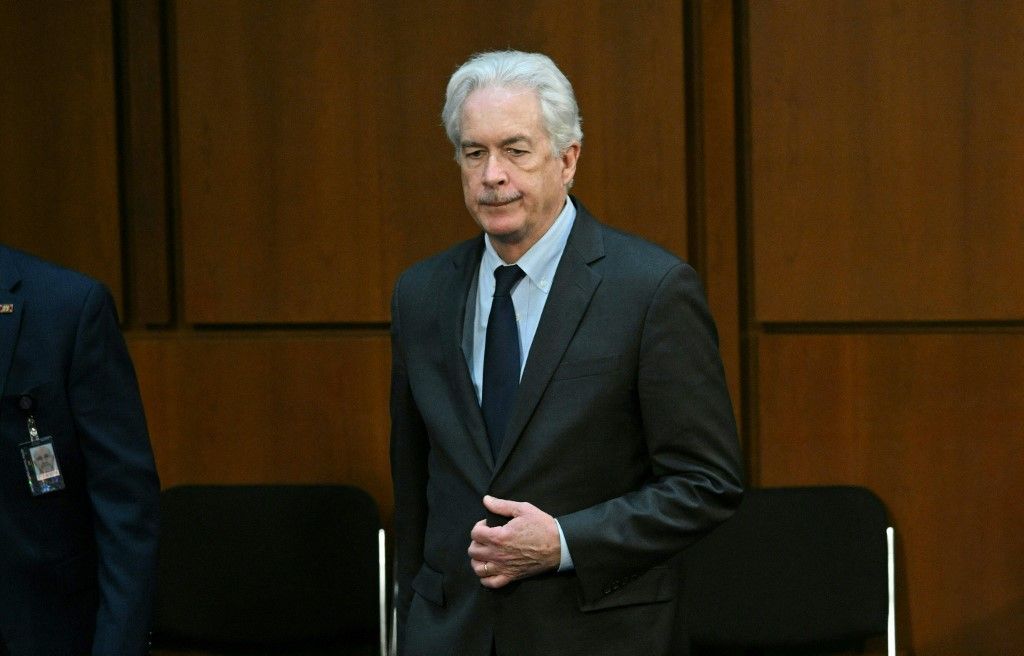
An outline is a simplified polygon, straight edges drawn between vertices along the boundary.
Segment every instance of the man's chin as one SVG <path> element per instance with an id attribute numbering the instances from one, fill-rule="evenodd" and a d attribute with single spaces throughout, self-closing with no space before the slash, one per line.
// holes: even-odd
<path id="1" fill-rule="evenodd" d="M 477 222 L 485 232 L 493 238 L 503 241 L 514 240 L 516 235 L 521 231 L 523 221 L 512 212 L 495 212 L 492 207 L 482 211 L 476 215 Z"/>
<path id="2" fill-rule="evenodd" d="M 514 245 L 520 243 L 522 240 L 522 232 L 513 230 L 505 231 L 499 231 L 485 230 L 486 233 L 492 241 L 495 241 L 505 245 Z"/>

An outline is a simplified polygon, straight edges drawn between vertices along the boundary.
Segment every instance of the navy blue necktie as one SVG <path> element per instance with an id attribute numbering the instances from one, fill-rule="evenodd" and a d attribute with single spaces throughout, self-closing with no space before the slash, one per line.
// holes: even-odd
<path id="1" fill-rule="evenodd" d="M 521 365 L 519 335 L 511 293 L 512 288 L 525 274 L 517 265 L 497 267 L 494 272 L 496 285 L 487 326 L 484 359 L 482 401 L 481 405 L 493 456 L 497 455 L 514 401 L 519 382 Z"/>

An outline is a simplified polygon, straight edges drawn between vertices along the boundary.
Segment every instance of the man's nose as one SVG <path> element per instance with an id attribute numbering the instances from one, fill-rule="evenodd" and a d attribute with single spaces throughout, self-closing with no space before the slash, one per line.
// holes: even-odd
<path id="1" fill-rule="evenodd" d="M 483 173 L 483 183 L 489 186 L 499 186 L 507 182 L 507 175 L 504 167 L 496 156 L 490 155 L 487 159 Z"/>

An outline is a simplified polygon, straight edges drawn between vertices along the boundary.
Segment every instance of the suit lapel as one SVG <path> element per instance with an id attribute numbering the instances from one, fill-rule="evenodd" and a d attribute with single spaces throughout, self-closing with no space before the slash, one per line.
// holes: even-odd
<path id="1" fill-rule="evenodd" d="M 441 345 L 453 397 L 458 406 L 456 412 L 463 422 L 465 430 L 482 459 L 491 467 L 493 462 L 482 414 L 475 391 L 463 346 L 466 313 L 473 310 L 467 307 L 468 296 L 478 270 L 483 244 L 482 237 L 466 243 L 452 255 L 451 266 L 444 274 L 449 277 L 433 288 L 446 290 L 438 314 Z"/>
<path id="2" fill-rule="evenodd" d="M 496 461 L 495 474 L 503 466 L 538 404 L 557 366 L 561 360 L 601 280 L 601 276 L 590 267 L 592 263 L 604 256 L 599 224 L 577 201 L 577 215 L 555 276 L 528 357 L 504 439 Z"/>
<path id="3" fill-rule="evenodd" d="M 7 249 L 0 247 L 0 307 L 4 310 L 0 315 L 0 394 L 4 390 L 20 329 L 23 300 L 19 295 L 14 292 L 21 279 L 20 273 L 14 264 L 11 254 Z"/>

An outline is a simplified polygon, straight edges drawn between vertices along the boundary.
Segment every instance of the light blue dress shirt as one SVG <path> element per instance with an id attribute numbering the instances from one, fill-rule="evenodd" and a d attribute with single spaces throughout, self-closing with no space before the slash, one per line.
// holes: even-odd
<path id="1" fill-rule="evenodd" d="M 473 325 L 472 378 L 478 401 L 482 401 L 483 366 L 487 324 L 495 288 L 494 270 L 501 265 L 516 264 L 525 272 L 524 278 L 513 288 L 512 297 L 519 332 L 521 360 L 520 378 L 525 367 L 533 340 L 559 263 L 567 242 L 576 214 L 575 206 L 567 198 L 563 209 L 546 233 L 516 262 L 504 262 L 494 249 L 489 236 L 485 236 L 485 247 L 478 275 L 475 317 Z M 556 519 L 561 545 L 559 572 L 573 568 L 572 560 L 561 528 Z"/>

